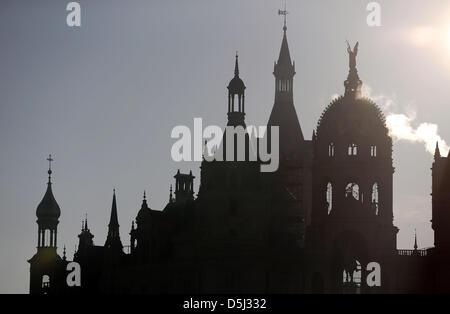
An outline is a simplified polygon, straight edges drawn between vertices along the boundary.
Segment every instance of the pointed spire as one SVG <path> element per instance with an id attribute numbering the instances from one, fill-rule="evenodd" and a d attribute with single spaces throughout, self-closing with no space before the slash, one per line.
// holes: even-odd
<path id="1" fill-rule="evenodd" d="M 85 230 L 88 231 L 88 216 L 86 212 L 85 215 Z"/>
<path id="2" fill-rule="evenodd" d="M 440 157 L 441 157 L 439 146 L 439 142 L 437 140 L 436 142 L 436 146 L 434 156 L 435 160 L 436 159 Z"/>
<path id="3" fill-rule="evenodd" d="M 121 249 L 123 247 L 120 238 L 119 227 L 117 209 L 116 198 L 115 189 L 113 189 L 113 198 L 111 210 L 110 219 L 108 226 L 108 234 L 107 239 L 105 245 L 105 247 L 112 248 L 119 248 Z"/>
<path id="4" fill-rule="evenodd" d="M 415 228 L 415 236 L 414 245 L 414 249 L 416 252 L 418 248 L 417 239 L 417 232 Z"/>
<path id="5" fill-rule="evenodd" d="M 142 204 L 141 208 L 148 208 L 146 195 L 146 191 L 144 189 L 143 198 Z"/>
<path id="6" fill-rule="evenodd" d="M 239 77 L 239 72 L 238 57 L 238 53 L 236 50 L 235 63 L 235 69 L 234 71 L 235 77 Z"/>
<path id="7" fill-rule="evenodd" d="M 118 220 L 117 210 L 116 197 L 115 189 L 113 189 L 113 197 L 111 210 L 110 219 L 108 226 L 111 228 L 111 227 L 115 228 L 116 226 L 117 228 L 119 227 Z"/>

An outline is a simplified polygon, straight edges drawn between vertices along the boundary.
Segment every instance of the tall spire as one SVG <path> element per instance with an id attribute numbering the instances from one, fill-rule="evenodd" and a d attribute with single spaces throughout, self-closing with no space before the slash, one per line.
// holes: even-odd
<path id="1" fill-rule="evenodd" d="M 278 59 L 274 64 L 274 69 L 273 74 L 275 78 L 275 101 L 268 122 L 268 127 L 275 126 L 279 127 L 279 151 L 281 159 L 297 160 L 302 153 L 304 139 L 300 124 L 294 104 L 293 92 L 295 71 L 295 62 L 292 61 L 287 38 L 287 26 L 284 22 L 283 31 L 283 36 Z M 278 14 L 286 17 L 287 12 L 286 9 L 283 11 L 279 9 Z"/>
<path id="2" fill-rule="evenodd" d="M 345 96 L 350 97 L 354 97 L 356 98 L 361 96 L 361 92 L 362 82 L 359 77 L 358 72 L 356 66 L 356 57 L 358 53 L 359 42 L 357 42 L 352 50 L 348 41 L 347 42 L 347 51 L 349 55 L 349 73 L 347 79 L 344 83 L 345 89 Z"/>
<path id="3" fill-rule="evenodd" d="M 439 142 L 437 140 L 436 142 L 436 146 L 434 156 L 435 160 L 436 159 L 440 157 L 441 157 L 439 146 Z"/>
<path id="4" fill-rule="evenodd" d="M 121 249 L 123 247 L 120 239 L 119 226 L 118 220 L 117 209 L 116 199 L 115 188 L 113 191 L 113 197 L 111 210 L 110 219 L 108 226 L 108 234 L 107 239 L 105 245 L 105 247 L 114 248 L 119 248 Z"/>

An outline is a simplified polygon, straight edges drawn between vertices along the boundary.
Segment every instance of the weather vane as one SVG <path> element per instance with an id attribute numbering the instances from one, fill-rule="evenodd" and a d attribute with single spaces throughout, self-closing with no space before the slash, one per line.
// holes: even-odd
<path id="1" fill-rule="evenodd" d="M 289 15 L 289 13 L 286 8 L 286 1 L 285 3 L 284 10 L 278 10 L 278 15 L 283 15 L 284 17 L 284 27 L 286 27 L 286 18 L 288 13 Z"/>

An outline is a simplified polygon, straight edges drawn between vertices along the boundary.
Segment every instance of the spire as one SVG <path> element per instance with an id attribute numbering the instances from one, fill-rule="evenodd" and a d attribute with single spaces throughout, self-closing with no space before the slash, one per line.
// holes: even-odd
<path id="1" fill-rule="evenodd" d="M 415 236 L 414 245 L 414 249 L 416 252 L 418 248 L 417 239 L 417 232 L 415 228 Z"/>
<path id="2" fill-rule="evenodd" d="M 435 160 L 436 159 L 440 157 L 441 157 L 439 146 L 439 142 L 437 140 L 436 142 L 436 146 L 434 156 Z"/>
<path id="3" fill-rule="evenodd" d="M 279 127 L 279 147 L 280 159 L 299 160 L 302 150 L 304 139 L 297 113 L 294 105 L 293 92 L 293 84 L 295 73 L 295 62 L 292 62 L 287 39 L 287 25 L 283 26 L 283 36 L 278 60 L 274 65 L 274 69 L 273 74 L 275 78 L 275 101 L 268 122 L 268 127 L 275 126 Z M 279 10 L 278 14 L 286 17 L 287 11 Z"/>
<path id="4" fill-rule="evenodd" d="M 357 42 L 352 50 L 348 41 L 347 42 L 347 51 L 349 55 L 349 73 L 347 79 L 344 83 L 345 89 L 345 96 L 356 97 L 354 98 L 360 97 L 361 93 L 362 82 L 359 77 L 356 66 L 356 57 L 358 53 L 359 42 Z"/>
<path id="5" fill-rule="evenodd" d="M 148 207 L 147 205 L 146 192 L 144 189 L 143 198 L 142 207 Z"/>
<path id="6" fill-rule="evenodd" d="M 107 239 L 105 245 L 105 247 L 112 248 L 119 248 L 121 249 L 123 247 L 120 238 L 119 227 L 117 211 L 116 199 L 115 188 L 113 191 L 113 197 L 110 217 L 110 221 L 108 225 L 108 234 Z"/>
<path id="7" fill-rule="evenodd" d="M 51 164 L 53 160 L 51 155 L 46 159 L 49 163 L 48 178 L 47 189 L 45 194 L 42 200 L 38 206 L 36 212 L 38 218 L 38 222 L 40 220 L 44 221 L 45 220 L 50 220 L 54 222 L 57 222 L 61 212 L 58 204 L 55 199 L 52 190 L 51 174 L 52 176 Z"/>
<path id="8" fill-rule="evenodd" d="M 110 217 L 110 221 L 108 225 L 111 228 L 119 228 L 117 211 L 116 198 L 115 189 L 113 189 L 113 196 L 111 212 Z"/>
<path id="9" fill-rule="evenodd" d="M 234 70 L 235 77 L 239 77 L 239 72 L 238 57 L 238 53 L 236 50 L 235 63 L 235 72 Z"/>
<path id="10" fill-rule="evenodd" d="M 227 87 L 228 91 L 228 126 L 236 126 L 238 125 L 245 126 L 245 97 L 244 93 L 246 88 L 244 83 L 239 76 L 238 54 L 236 52 L 235 61 L 235 65 L 234 76 L 229 83 Z"/>

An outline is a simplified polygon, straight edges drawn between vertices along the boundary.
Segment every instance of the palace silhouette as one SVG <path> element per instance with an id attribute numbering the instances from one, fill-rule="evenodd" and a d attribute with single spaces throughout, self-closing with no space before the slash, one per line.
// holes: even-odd
<path id="1" fill-rule="evenodd" d="M 246 161 L 202 161 L 199 190 L 195 198 L 193 174 L 175 173 L 175 188 L 163 210 L 149 209 L 145 194 L 130 231 L 129 246 L 120 237 L 115 190 L 113 194 L 107 238 L 104 245 L 95 245 L 86 218 L 79 236 L 79 243 L 73 258 L 81 267 L 81 287 L 69 287 L 66 283 L 68 259 L 64 250 L 62 258 L 57 251 L 57 228 L 61 211 L 52 193 L 51 164 L 46 192 L 36 211 L 38 228 L 38 250 L 30 260 L 30 294 L 119 293 L 425 293 L 450 293 L 450 161 L 442 156 L 437 145 L 432 170 L 432 227 L 435 233 L 435 247 L 419 250 L 416 238 L 413 250 L 397 249 L 396 237 L 399 229 L 393 225 L 393 174 L 392 143 L 383 114 L 374 102 L 361 96 L 361 83 L 356 66 L 358 43 L 352 50 L 349 45 L 349 73 L 344 83 L 345 93 L 325 108 L 310 141 L 304 138 L 294 105 L 293 95 L 295 64 L 291 59 L 287 38 L 287 28 L 285 23 L 279 59 L 274 65 L 275 99 L 267 126 L 279 126 L 279 169 L 273 173 L 260 173 L 260 161 L 250 161 L 248 157 L 252 148 L 246 135 Z M 238 56 L 236 56 L 234 75 L 228 86 L 228 126 L 245 126 L 245 84 L 239 76 Z M 373 262 L 379 263 L 381 285 L 369 286 L 366 279 L 370 272 L 366 266 Z M 226 148 L 225 135 L 222 144 Z"/>

